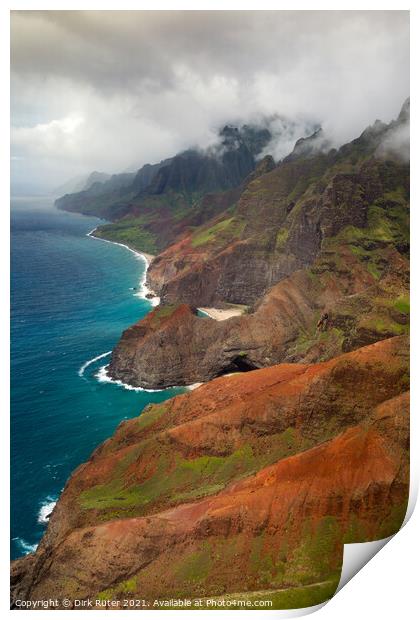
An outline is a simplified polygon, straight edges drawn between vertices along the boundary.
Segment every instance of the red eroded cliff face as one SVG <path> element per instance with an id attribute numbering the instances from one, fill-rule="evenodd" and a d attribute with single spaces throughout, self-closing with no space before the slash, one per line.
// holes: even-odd
<path id="1" fill-rule="evenodd" d="M 113 435 L 71 477 L 51 517 L 48 530 L 36 552 L 12 564 L 13 600 L 52 597 L 109 599 L 140 598 L 152 601 L 157 598 L 219 596 L 231 593 L 251 601 L 257 596 L 271 599 L 275 608 L 315 604 L 331 595 L 340 576 L 343 543 L 380 539 L 397 531 L 405 515 L 408 493 L 408 338 L 396 336 L 321 363 L 285 364 L 219 378 L 162 404 L 150 406 L 137 418 L 122 423 Z"/>
<path id="2" fill-rule="evenodd" d="M 197 316 L 194 309 L 185 304 L 160 306 L 144 319 L 125 331 L 113 352 L 109 369 L 110 375 L 132 385 L 154 388 L 189 384 L 208 380 L 226 373 L 266 367 L 283 362 L 313 362 L 328 359 L 367 344 L 399 334 L 407 333 L 409 328 L 408 275 L 408 261 L 394 247 L 381 250 L 381 259 L 387 263 L 379 279 L 370 272 L 368 263 L 359 260 L 349 244 L 323 252 L 310 269 L 297 271 L 273 287 L 254 307 L 254 311 L 222 321 Z M 331 318 L 329 328 L 324 331 L 317 330 L 317 322 L 326 308 Z"/>

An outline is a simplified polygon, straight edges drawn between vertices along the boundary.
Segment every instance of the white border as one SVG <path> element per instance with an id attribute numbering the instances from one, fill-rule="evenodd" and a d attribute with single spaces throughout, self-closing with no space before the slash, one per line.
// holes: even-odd
<path id="1" fill-rule="evenodd" d="M 2 78 L 2 96 L 0 100 L 2 171 L 0 223 L 0 257 L 3 276 L 1 314 L 1 344 L 0 367 L 3 426 L 1 457 L 3 461 L 2 473 L 8 471 L 9 465 L 9 362 L 8 358 L 9 342 L 9 311 L 7 301 L 9 294 L 8 266 L 9 262 L 9 187 L 8 183 L 10 167 L 9 152 L 9 100 L 9 49 L 9 10 L 60 10 L 69 9 L 110 10 L 174 10 L 279 10 L 411 10 L 411 25 L 412 65 L 420 55 L 418 40 L 420 39 L 418 10 L 413 3 L 383 2 L 304 2 L 297 0 L 290 2 L 236 0 L 201 0 L 199 5 L 194 1 L 130 0 L 111 1 L 90 0 L 69 2 L 56 0 L 43 2 L 14 0 L 0 10 L 0 34 Z M 365 618 L 378 617 L 382 620 L 409 619 L 417 617 L 418 559 L 420 536 L 420 512 L 418 508 L 409 522 L 374 559 L 315 616 L 321 620 L 354 620 L 355 615 Z M 3 473 L 0 490 L 3 506 L 3 516 L 1 544 L 1 607 L 9 614 L 9 519 L 5 499 L 9 497 L 8 478 Z M 420 457 L 419 444 L 419 424 L 418 420 L 419 386 L 415 379 L 417 374 L 417 357 L 413 354 L 412 365 L 412 401 L 411 432 L 412 442 L 411 489 L 411 504 L 417 494 Z M 418 316 L 419 253 L 415 233 L 420 233 L 419 222 L 420 213 L 413 199 L 412 218 L 412 305 L 414 316 Z M 412 169 L 416 171 L 418 127 L 416 115 L 418 82 L 412 66 L 411 102 L 414 112 L 411 122 L 412 144 Z M 231 618 L 235 612 L 221 611 L 216 612 L 202 611 L 199 617 Z M 253 618 L 285 616 L 282 612 L 267 612 L 249 611 Z M 412 342 L 413 350 L 419 352 L 419 332 L 413 320 Z M 167 618 L 175 614 L 179 617 L 185 612 L 154 611 L 152 618 Z M 418 197 L 418 174 L 412 174 L 413 196 Z M 84 612 L 73 611 L 73 616 Z"/>

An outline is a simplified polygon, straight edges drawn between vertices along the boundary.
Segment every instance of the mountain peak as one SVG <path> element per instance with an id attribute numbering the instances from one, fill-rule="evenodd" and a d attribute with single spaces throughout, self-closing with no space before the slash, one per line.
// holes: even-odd
<path id="1" fill-rule="evenodd" d="M 320 126 L 309 136 L 298 139 L 293 150 L 283 161 L 290 161 L 311 156 L 319 152 L 325 152 L 331 148 L 331 141 L 326 137 L 322 127 Z"/>
<path id="2" fill-rule="evenodd" d="M 398 117 L 397 120 L 401 122 L 406 122 L 410 120 L 410 98 L 408 97 L 404 102 Z"/>
<path id="3" fill-rule="evenodd" d="M 256 176 L 267 173 L 271 171 L 275 168 L 275 162 L 272 156 L 273 155 L 267 155 L 259 161 L 256 167 L 255 172 Z"/>

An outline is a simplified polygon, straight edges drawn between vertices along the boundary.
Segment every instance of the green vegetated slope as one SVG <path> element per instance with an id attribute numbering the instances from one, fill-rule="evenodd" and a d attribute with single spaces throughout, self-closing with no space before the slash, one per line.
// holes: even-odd
<path id="1" fill-rule="evenodd" d="M 409 165 L 395 153 L 382 155 L 379 149 L 381 142 L 396 126 L 383 126 L 378 134 L 367 129 L 361 137 L 340 149 L 285 161 L 276 166 L 263 161 L 243 190 L 239 200 L 226 211 L 213 219 L 185 232 L 185 243 L 169 247 L 151 268 L 150 279 L 159 285 L 163 301 L 179 301 L 193 304 L 193 298 L 202 304 L 226 302 L 252 304 L 272 286 L 298 269 L 312 265 L 321 253 L 330 258 L 330 267 L 340 269 L 341 265 L 333 263 L 335 253 L 338 262 L 341 247 L 347 245 L 363 266 L 378 280 L 386 267 L 388 260 L 381 255 L 390 247 L 394 248 L 405 258 L 408 254 L 409 220 Z M 163 282 L 161 276 L 167 264 L 175 260 L 180 267 L 173 269 Z M 246 269 L 247 282 L 242 281 Z M 210 268 L 216 275 L 211 279 Z"/>
<path id="2" fill-rule="evenodd" d="M 405 337 L 396 337 L 371 345 L 326 362 L 312 365 L 286 364 L 217 379 L 194 391 L 148 408 L 139 417 L 123 422 L 115 432 L 70 479 L 52 515 L 47 533 L 36 553 L 13 564 L 13 597 L 40 597 L 44 592 L 78 599 L 87 597 L 104 601 L 142 598 L 152 604 L 155 599 L 188 598 L 215 599 L 203 604 L 206 609 L 221 600 L 221 607 L 229 608 L 229 601 L 270 601 L 273 609 L 315 605 L 334 594 L 341 571 L 343 543 L 376 540 L 398 531 L 405 514 L 408 492 L 408 343 Z"/>
<path id="3" fill-rule="evenodd" d="M 156 164 L 143 166 L 137 173 L 115 175 L 101 183 L 97 182 L 83 191 L 63 196 L 56 201 L 58 208 L 101 217 L 119 223 L 101 226 L 97 235 L 110 240 L 133 243 L 136 249 L 155 252 L 161 250 L 174 240 L 180 231 L 184 231 L 195 222 L 211 217 L 226 205 L 217 198 L 212 201 L 211 192 L 226 192 L 239 186 L 255 167 L 255 158 L 271 137 L 266 127 L 244 126 L 239 129 L 231 126 L 225 126 L 219 133 L 219 143 L 208 151 L 189 150 Z M 201 205 L 201 199 L 207 195 L 206 203 Z M 147 247 L 140 246 L 144 242 Z"/>
<path id="4" fill-rule="evenodd" d="M 152 388 L 205 381 L 224 373 L 238 370 L 266 367 L 280 362 L 321 361 L 382 339 L 409 333 L 409 165 L 402 152 L 381 150 L 395 131 L 407 130 L 405 114 L 390 125 L 375 124 L 354 141 L 336 150 L 289 158 L 276 166 L 269 156 L 263 159 L 243 186 L 236 200 L 214 218 L 179 234 L 175 242 L 155 258 L 148 272 L 148 282 L 160 296 L 162 304 L 180 308 L 172 318 L 160 321 L 158 327 L 147 318 L 124 332 L 113 353 L 110 364 L 111 376 L 132 384 Z M 194 313 L 194 307 L 228 306 L 247 307 L 247 312 L 230 320 L 205 325 Z M 319 318 L 326 311 L 329 316 L 328 328 L 317 329 Z M 178 361 L 168 368 L 167 357 Z"/>

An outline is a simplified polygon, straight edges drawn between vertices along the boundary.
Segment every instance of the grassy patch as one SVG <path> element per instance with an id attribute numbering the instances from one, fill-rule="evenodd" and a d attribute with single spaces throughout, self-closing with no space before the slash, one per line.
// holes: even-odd
<path id="1" fill-rule="evenodd" d="M 140 495 L 138 487 L 132 487 L 128 489 L 123 488 L 120 480 L 116 479 L 109 483 L 101 485 L 97 485 L 83 492 L 80 496 L 79 500 L 83 509 L 103 509 L 120 507 L 124 512 L 126 507 L 136 507 L 146 502 Z M 115 516 L 122 516 L 123 513 L 115 512 Z"/>
<path id="2" fill-rule="evenodd" d="M 223 220 L 208 228 L 200 229 L 194 233 L 190 244 L 194 247 L 198 247 L 216 241 L 228 241 L 239 237 L 246 223 L 236 218 L 232 217 Z"/>
<path id="3" fill-rule="evenodd" d="M 301 438 L 296 429 L 289 428 L 280 433 L 258 438 L 253 445 L 245 444 L 227 456 L 211 456 L 205 455 L 192 459 L 186 459 L 161 445 L 154 444 L 152 438 L 147 446 L 145 441 L 136 446 L 116 467 L 110 482 L 89 488 L 80 495 L 79 500 L 82 509 L 106 511 L 103 519 L 146 514 L 156 503 L 170 505 L 193 500 L 219 492 L 230 482 L 250 475 L 285 456 L 292 454 L 306 447 L 305 440 Z M 140 453 L 144 455 L 156 449 L 160 451 L 160 456 L 149 478 L 140 484 L 131 482 L 124 472 Z M 167 412 L 166 405 L 160 404 L 152 407 L 139 416 L 138 423 L 142 429 L 151 425 Z"/>
<path id="4" fill-rule="evenodd" d="M 338 585 L 338 579 L 332 579 L 332 580 L 302 587 L 290 588 L 280 590 L 266 594 L 263 592 L 256 594 L 250 593 L 246 595 L 240 595 L 239 600 L 243 597 L 252 603 L 261 600 L 269 600 L 273 603 L 271 607 L 266 607 L 266 609 L 296 609 L 314 606 L 324 602 L 333 597 Z"/>
<path id="5" fill-rule="evenodd" d="M 166 305 L 161 305 L 156 308 L 153 312 L 151 316 L 150 322 L 153 328 L 159 328 L 162 322 L 166 319 L 170 318 L 177 308 L 178 306 L 174 304 L 170 304 Z"/>
<path id="6" fill-rule="evenodd" d="M 381 525 L 379 530 L 378 539 L 385 538 L 394 534 L 399 531 L 404 521 L 407 509 L 407 501 L 400 504 L 396 505 L 391 508 L 390 512 L 384 519 Z"/>
<path id="7" fill-rule="evenodd" d="M 304 585 L 329 578 L 331 574 L 341 569 L 342 555 L 342 547 L 341 532 L 336 516 L 325 516 L 319 520 L 315 527 L 309 520 L 304 526 L 301 537 L 301 543 L 294 551 L 286 566 L 284 580 L 294 585 Z"/>
<path id="8" fill-rule="evenodd" d="M 375 315 L 370 315 L 360 322 L 359 326 L 373 332 L 375 332 L 381 335 L 402 335 L 409 332 L 409 326 L 398 323 L 388 316 L 384 314 L 377 314 Z"/>
<path id="9" fill-rule="evenodd" d="M 373 243 L 397 243 L 409 240 L 409 215 L 408 208 L 406 203 L 393 203 L 393 207 L 385 206 L 383 199 L 379 199 L 372 205 L 368 208 L 367 225 L 365 228 L 359 228 L 355 226 L 346 226 L 338 233 L 335 239 L 349 243 L 352 243 L 359 247 L 369 250 Z"/>
<path id="10" fill-rule="evenodd" d="M 409 314 L 410 312 L 410 300 L 408 295 L 402 295 L 396 299 L 394 303 L 394 308 L 399 312 L 403 314 Z"/>
<path id="11" fill-rule="evenodd" d="M 276 240 L 276 251 L 282 251 L 284 248 L 289 235 L 289 230 L 284 227 L 279 229 L 277 233 Z"/>
<path id="12" fill-rule="evenodd" d="M 333 355 L 341 351 L 345 336 L 342 329 L 334 326 L 330 327 L 325 331 L 319 331 L 316 326 L 319 315 L 312 320 L 312 330 L 306 330 L 300 329 L 297 337 L 289 351 L 293 355 L 301 360 L 309 350 L 316 345 L 322 344 L 323 348 L 323 352 L 320 356 L 320 362 L 328 359 Z"/>
<path id="13" fill-rule="evenodd" d="M 324 602 L 333 597 L 338 585 L 338 579 L 333 580 L 313 585 L 297 588 L 289 588 L 272 593 L 267 597 L 262 593 L 258 595 L 248 595 L 246 600 L 254 601 L 268 598 L 272 603 L 272 607 L 267 607 L 267 609 L 296 609 L 314 606 Z"/>
<path id="14" fill-rule="evenodd" d="M 143 218 L 134 219 L 122 220 L 116 223 L 103 225 L 98 227 L 95 232 L 95 236 L 108 240 L 127 245 L 131 248 L 153 254 L 159 250 L 156 244 L 156 236 L 144 228 L 144 225 L 147 220 Z"/>
<path id="15" fill-rule="evenodd" d="M 208 541 L 205 541 L 202 545 L 201 549 L 192 552 L 186 555 L 176 562 L 174 569 L 176 579 L 187 583 L 196 582 L 203 582 L 209 573 L 212 565 L 212 558 L 210 545 Z"/>
<path id="16" fill-rule="evenodd" d="M 102 601 L 113 600 L 117 600 L 121 595 L 126 594 L 131 594 L 136 592 L 137 584 L 137 577 L 135 576 L 131 578 L 121 582 L 113 587 L 99 592 L 96 596 L 97 599 Z"/>
<path id="17" fill-rule="evenodd" d="M 167 411 L 167 404 L 156 404 L 148 407 L 141 414 L 138 419 L 138 428 L 143 429 L 149 427 L 162 417 Z"/>
<path id="18" fill-rule="evenodd" d="M 195 610 L 200 609 L 215 610 L 219 609 L 238 610 L 245 610 L 249 609 L 260 610 L 277 610 L 296 609 L 310 607 L 320 604 L 332 598 L 338 586 L 338 579 L 333 579 L 325 582 L 306 586 L 264 591 L 227 594 L 220 597 L 210 596 L 199 599 L 202 603 L 198 607 L 192 606 L 184 607 L 180 606 L 168 607 L 170 609 Z M 261 606 L 261 601 L 269 601 L 263 606 Z M 236 605 L 231 603 L 232 600 L 237 601 Z M 164 609 L 168 608 L 165 604 Z"/>

